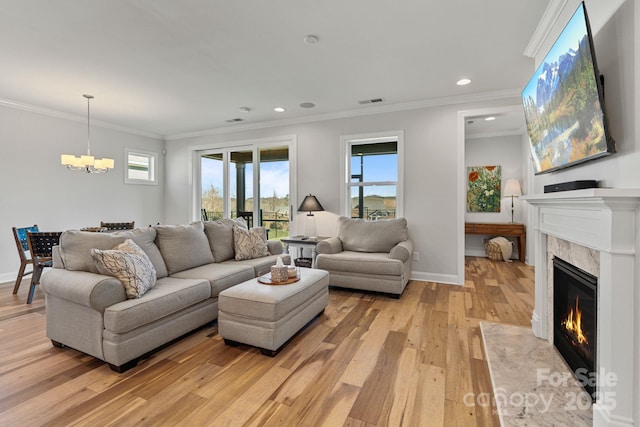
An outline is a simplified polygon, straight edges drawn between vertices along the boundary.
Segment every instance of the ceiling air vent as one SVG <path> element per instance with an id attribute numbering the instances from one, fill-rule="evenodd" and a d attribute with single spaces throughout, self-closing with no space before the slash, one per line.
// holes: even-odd
<path id="1" fill-rule="evenodd" d="M 375 103 L 379 103 L 384 101 L 384 99 L 382 98 L 374 98 L 370 99 L 358 101 L 358 103 L 362 105 Z"/>
<path id="2" fill-rule="evenodd" d="M 240 118 L 232 118 L 234 119 L 229 119 L 225 121 L 228 123 L 232 123 L 244 121 L 244 119 Z"/>

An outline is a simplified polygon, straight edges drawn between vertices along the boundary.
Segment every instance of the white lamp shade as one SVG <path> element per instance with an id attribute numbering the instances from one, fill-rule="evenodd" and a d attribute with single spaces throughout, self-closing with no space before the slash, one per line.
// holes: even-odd
<path id="1" fill-rule="evenodd" d="M 73 165 L 76 157 L 74 155 L 62 154 L 61 157 L 61 164 L 66 166 L 69 165 Z"/>
<path id="2" fill-rule="evenodd" d="M 522 194 L 520 185 L 518 180 L 516 179 L 508 179 L 506 183 L 504 192 L 504 196 L 508 197 L 511 196 L 521 196 Z"/>
<path id="3" fill-rule="evenodd" d="M 113 169 L 114 167 L 114 159 L 108 158 L 103 158 L 102 160 L 103 166 L 107 169 Z"/>
<path id="4" fill-rule="evenodd" d="M 95 162 L 95 160 L 94 156 L 84 155 L 82 156 L 81 157 L 81 165 L 84 166 L 93 166 Z"/>

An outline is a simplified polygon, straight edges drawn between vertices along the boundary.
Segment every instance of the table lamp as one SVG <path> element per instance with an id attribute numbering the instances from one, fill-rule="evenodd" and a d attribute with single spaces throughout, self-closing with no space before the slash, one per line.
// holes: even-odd
<path id="1" fill-rule="evenodd" d="M 305 223 L 305 237 L 317 237 L 316 230 L 315 217 L 313 213 L 319 211 L 324 211 L 324 209 L 315 196 L 311 194 L 306 196 L 298 209 L 299 212 L 308 212 L 307 217 Z"/>
<path id="2" fill-rule="evenodd" d="M 507 197 L 511 196 L 511 223 L 514 223 L 514 196 L 521 196 L 522 194 L 520 185 L 518 179 L 508 179 L 505 186 L 505 190 L 504 195 Z"/>

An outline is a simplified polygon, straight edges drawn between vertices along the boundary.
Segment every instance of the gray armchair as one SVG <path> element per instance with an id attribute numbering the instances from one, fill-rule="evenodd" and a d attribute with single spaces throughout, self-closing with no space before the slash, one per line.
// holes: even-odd
<path id="1" fill-rule="evenodd" d="M 338 221 L 338 236 L 321 241 L 317 244 L 317 268 L 328 271 L 330 275 L 330 285 L 333 286 L 381 292 L 399 298 L 410 278 L 413 244 L 408 238 L 407 221 L 403 218 L 387 220 L 370 221 L 340 217 Z"/>

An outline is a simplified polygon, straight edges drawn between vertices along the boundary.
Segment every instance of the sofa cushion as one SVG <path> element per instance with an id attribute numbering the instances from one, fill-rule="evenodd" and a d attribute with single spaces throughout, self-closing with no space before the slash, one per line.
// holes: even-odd
<path id="1" fill-rule="evenodd" d="M 380 275 L 399 276 L 403 274 L 404 268 L 404 264 L 401 260 L 390 259 L 388 253 L 371 253 L 346 251 L 335 254 L 322 254 L 317 256 L 317 268 L 325 270 L 339 272 L 359 273 L 371 275 Z"/>
<path id="2" fill-rule="evenodd" d="M 70 230 L 63 233 L 60 238 L 59 255 L 65 269 L 73 271 L 86 271 L 94 273 L 99 273 L 90 252 L 91 249 L 107 250 L 112 248 L 128 239 L 132 239 L 147 255 L 152 262 L 158 278 L 167 277 L 167 270 L 162 255 L 154 242 L 156 238 L 156 230 L 150 227 L 121 231 L 110 233 L 89 232 L 76 230 Z"/>
<path id="3" fill-rule="evenodd" d="M 214 258 L 208 243 L 207 237 L 204 233 L 204 226 L 202 222 L 195 222 L 188 225 L 159 225 L 155 226 L 157 237 L 156 241 L 166 265 L 169 275 L 191 268 L 214 262 Z"/>
<path id="4" fill-rule="evenodd" d="M 235 260 L 244 260 L 262 257 L 269 255 L 269 250 L 267 245 L 265 228 L 259 227 L 254 227 L 249 230 L 235 225 L 233 228 L 235 255 Z"/>
<path id="5" fill-rule="evenodd" d="M 96 266 L 101 274 L 113 276 L 120 280 L 124 286 L 128 298 L 139 298 L 155 285 L 156 277 L 156 272 L 149 258 L 141 248 L 134 243 L 131 239 L 127 239 L 122 243 L 116 246 L 111 250 L 90 249 L 90 253 L 96 262 Z"/>
<path id="6" fill-rule="evenodd" d="M 236 225 L 240 227 L 247 228 L 246 221 L 241 217 L 236 219 L 226 218 L 214 221 L 208 221 L 204 222 L 204 228 L 215 262 L 222 262 L 234 258 L 235 256 L 233 233 L 233 226 Z"/>
<path id="7" fill-rule="evenodd" d="M 155 287 L 147 292 L 142 298 L 123 301 L 106 308 L 104 314 L 104 325 L 106 329 L 114 333 L 122 334 L 144 325 L 148 324 L 193 305 L 210 297 L 210 284 L 205 280 L 189 280 L 168 277 L 158 280 Z"/>
<path id="8" fill-rule="evenodd" d="M 182 271 L 173 275 L 174 278 L 187 279 L 203 279 L 209 281 L 211 289 L 211 297 L 216 298 L 221 291 L 235 285 L 255 277 L 254 270 L 251 266 L 242 264 L 232 260 L 222 263 L 216 263 L 208 264 Z"/>
<path id="9" fill-rule="evenodd" d="M 353 219 L 341 216 L 338 220 L 338 236 L 342 242 L 343 250 L 347 251 L 366 252 L 388 252 L 398 243 L 408 239 L 407 222 L 405 218 L 371 221 L 360 219 Z"/>

